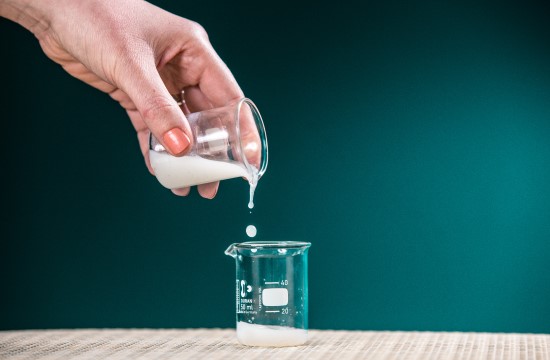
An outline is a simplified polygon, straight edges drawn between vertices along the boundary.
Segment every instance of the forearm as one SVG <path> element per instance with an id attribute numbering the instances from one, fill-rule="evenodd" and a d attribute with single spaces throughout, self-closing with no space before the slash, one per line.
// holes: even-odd
<path id="1" fill-rule="evenodd" d="M 0 0 L 0 16 L 13 21 L 19 24 L 35 34 L 39 34 L 50 27 L 50 23 L 48 15 L 48 9 L 53 5 L 51 1 L 45 0 Z"/>

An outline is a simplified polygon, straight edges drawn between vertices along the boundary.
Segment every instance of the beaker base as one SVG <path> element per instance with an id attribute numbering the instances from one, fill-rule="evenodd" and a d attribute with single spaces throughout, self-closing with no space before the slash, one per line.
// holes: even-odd
<path id="1" fill-rule="evenodd" d="M 307 341 L 308 333 L 306 329 L 302 329 L 290 327 L 278 326 L 270 326 L 254 324 L 250 324 L 245 322 L 237 322 L 237 337 L 240 343 L 244 345 L 251 346 L 278 347 L 282 347 L 303 345 Z"/>

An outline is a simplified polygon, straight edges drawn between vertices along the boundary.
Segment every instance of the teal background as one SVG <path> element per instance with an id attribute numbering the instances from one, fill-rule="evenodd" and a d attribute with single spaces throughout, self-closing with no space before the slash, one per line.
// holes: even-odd
<path id="1" fill-rule="evenodd" d="M 234 327 L 234 261 L 222 253 L 230 243 L 246 240 L 245 226 L 256 224 L 259 240 L 299 240 L 312 242 L 309 257 L 310 328 L 331 329 L 532 332 L 550 333 L 550 14 L 546 1 L 520 1 L 491 3 L 482 1 L 350 2 L 179 2 L 158 0 L 153 3 L 204 25 L 216 50 L 229 66 L 246 94 L 256 102 L 266 122 L 270 148 L 269 168 L 259 184 L 253 213 L 247 209 L 248 186 L 240 179 L 224 181 L 214 201 L 203 200 L 194 192 L 187 198 L 178 198 L 162 187 L 145 169 L 134 132 L 122 108 L 107 96 L 72 78 L 44 55 L 32 35 L 4 18 L 0 22 L 2 38 L 2 183 L 0 329 L 99 327 Z"/>

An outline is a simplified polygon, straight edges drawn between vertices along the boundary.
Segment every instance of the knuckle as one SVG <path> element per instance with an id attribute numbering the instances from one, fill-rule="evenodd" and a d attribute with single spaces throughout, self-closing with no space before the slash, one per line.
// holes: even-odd
<path id="1" fill-rule="evenodd" d="M 163 96 L 154 96 L 147 99 L 141 111 L 140 111 L 143 118 L 146 122 L 154 121 L 158 121 L 169 117 L 167 113 L 171 113 L 175 110 L 177 106 L 174 101 Z"/>
<path id="2" fill-rule="evenodd" d="M 189 25 L 190 29 L 190 34 L 195 38 L 201 40 L 208 40 L 208 35 L 206 30 L 202 25 L 197 22 L 194 21 L 190 21 Z"/>

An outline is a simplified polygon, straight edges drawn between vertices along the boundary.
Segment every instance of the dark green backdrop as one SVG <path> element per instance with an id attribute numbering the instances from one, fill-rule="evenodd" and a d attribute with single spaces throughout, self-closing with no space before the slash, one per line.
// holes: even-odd
<path id="1" fill-rule="evenodd" d="M 253 222 L 258 228 L 258 240 L 303 240 L 312 242 L 310 253 L 310 324 L 311 328 L 409 330 L 550 332 L 550 41 L 547 2 L 525 1 L 490 3 L 475 1 L 366 2 L 362 5 L 347 3 L 159 1 L 153 3 L 201 23 L 247 95 L 255 101 L 264 116 L 270 143 L 270 165 L 257 190 L 256 207 L 251 215 L 247 207 L 248 185 L 240 179 L 224 181 L 215 200 L 175 197 L 146 172 L 133 129 L 123 110 L 107 96 L 66 75 L 62 69 L 44 56 L 33 36 L 17 25 L 1 19 L 2 49 L 2 189 L 1 292 L 0 329 L 91 327 L 234 327 L 234 260 L 222 254 L 229 243 L 246 240 L 245 226 Z"/>

